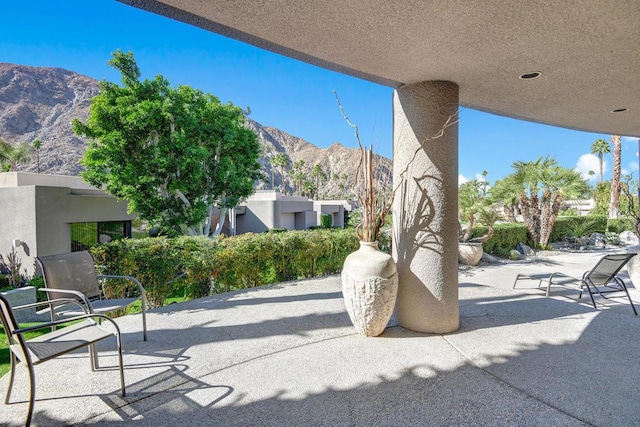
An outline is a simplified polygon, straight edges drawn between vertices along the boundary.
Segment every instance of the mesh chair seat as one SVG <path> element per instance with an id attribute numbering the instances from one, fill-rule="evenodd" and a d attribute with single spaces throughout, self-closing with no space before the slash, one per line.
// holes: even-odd
<path id="1" fill-rule="evenodd" d="M 117 324 L 107 316 L 99 314 L 85 314 L 81 316 L 68 319 L 44 323 L 32 327 L 20 328 L 16 320 L 14 310 L 35 307 L 44 303 L 27 304 L 13 308 L 4 296 L 0 295 L 0 320 L 7 336 L 10 350 L 10 374 L 9 383 L 5 399 L 5 404 L 9 404 L 11 393 L 14 383 L 16 366 L 19 360 L 27 367 L 29 376 L 30 390 L 29 405 L 25 425 L 30 425 L 35 403 L 35 373 L 34 366 L 60 356 L 84 347 L 88 347 L 92 371 L 98 368 L 97 359 L 98 355 L 94 344 L 107 338 L 115 336 L 117 345 L 121 392 L 125 396 L 125 389 L 121 342 L 121 335 Z M 68 324 L 64 327 L 28 340 L 24 337 L 24 333 L 46 328 L 51 328 Z M 95 319 L 108 322 L 113 326 L 114 332 L 108 330 L 96 323 Z M 69 299 L 63 300 L 54 299 L 45 303 L 50 305 L 60 303 L 70 304 L 75 302 Z M 77 323 L 69 324 L 68 322 L 81 320 Z"/>
<path id="2" fill-rule="evenodd" d="M 42 291 L 46 292 L 49 299 L 73 298 L 82 303 L 88 313 L 106 313 L 127 307 L 137 301 L 141 300 L 143 331 L 143 339 L 147 341 L 146 316 L 146 296 L 144 288 L 138 280 L 131 276 L 97 275 L 93 259 L 87 250 L 65 254 L 36 257 L 36 261 L 43 274 L 45 287 Z M 136 295 L 131 297 L 121 298 L 105 298 L 105 291 L 98 280 L 103 278 L 117 280 L 125 280 L 135 285 Z M 51 306 L 56 309 L 51 311 L 51 321 L 55 320 L 57 314 L 84 314 L 76 307 L 70 310 L 66 307 Z"/>

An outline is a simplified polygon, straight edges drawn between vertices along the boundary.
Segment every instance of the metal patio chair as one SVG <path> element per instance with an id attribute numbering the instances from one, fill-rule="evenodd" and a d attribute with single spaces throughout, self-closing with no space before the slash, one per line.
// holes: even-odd
<path id="1" fill-rule="evenodd" d="M 36 261 L 44 276 L 45 288 L 40 290 L 47 292 L 48 299 L 71 298 L 76 299 L 84 305 L 89 313 L 107 313 L 126 307 L 141 299 L 142 310 L 143 340 L 147 341 L 146 314 L 146 299 L 144 287 L 138 280 L 130 276 L 104 275 L 97 275 L 93 259 L 87 250 L 65 254 L 36 257 Z M 117 279 L 126 280 L 136 285 L 135 287 L 130 286 L 126 289 L 131 293 L 124 298 L 111 299 L 105 298 L 104 288 L 100 284 L 99 279 Z M 75 307 L 70 309 L 66 306 L 51 307 L 51 320 L 55 322 L 57 314 L 73 315 L 84 314 Z M 130 288 L 134 288 L 133 293 Z"/>
<path id="2" fill-rule="evenodd" d="M 624 282 L 621 278 L 617 276 L 618 273 L 636 253 L 626 253 L 622 254 L 611 254 L 603 256 L 592 269 L 584 273 L 581 282 L 581 288 L 579 297 L 581 298 L 585 286 L 589 294 L 594 308 L 596 308 L 596 303 L 594 298 L 594 294 L 600 295 L 601 297 L 606 298 L 605 294 L 616 292 L 624 292 L 628 300 L 635 315 L 638 314 Z M 549 287 L 552 281 L 550 278 Z"/>
<path id="3" fill-rule="evenodd" d="M 20 328 L 14 314 L 14 310 L 38 306 L 44 303 L 27 304 L 13 308 L 4 297 L 0 294 L 0 319 L 8 340 L 10 351 L 10 375 L 8 388 L 4 403 L 8 405 L 15 378 L 15 368 L 18 361 L 22 362 L 28 369 L 30 388 L 29 406 L 25 426 L 30 425 L 35 402 L 35 373 L 34 366 L 62 355 L 88 346 L 92 370 L 97 370 L 97 351 L 94 344 L 108 337 L 116 336 L 120 377 L 121 394 L 125 396 L 125 386 L 120 332 L 116 323 L 107 316 L 99 314 L 87 314 L 63 320 L 44 323 L 30 327 Z M 24 337 L 25 333 L 45 328 L 50 328 L 77 320 L 81 321 L 28 340 Z M 115 327 L 115 332 L 110 331 L 99 325 L 94 319 L 110 322 Z M 75 300 L 67 299 L 54 300 L 49 301 L 44 304 L 54 304 L 58 303 L 75 304 Z"/>
<path id="4" fill-rule="evenodd" d="M 546 296 L 549 296 L 552 285 L 567 287 L 580 290 L 579 298 L 581 298 L 585 288 L 587 289 L 592 303 L 595 309 L 597 306 L 593 295 L 598 295 L 606 299 L 606 294 L 617 292 L 624 292 L 628 300 L 635 315 L 637 316 L 637 311 L 631 298 L 626 285 L 622 279 L 617 275 L 620 271 L 636 253 L 622 253 L 618 254 L 609 254 L 602 257 L 591 270 L 586 271 L 580 279 L 565 274 L 561 272 L 556 272 L 549 274 L 538 274 L 534 275 L 522 274 L 517 275 L 512 288 L 515 289 L 517 284 L 520 280 L 538 280 L 538 287 L 541 287 L 546 281 Z"/>

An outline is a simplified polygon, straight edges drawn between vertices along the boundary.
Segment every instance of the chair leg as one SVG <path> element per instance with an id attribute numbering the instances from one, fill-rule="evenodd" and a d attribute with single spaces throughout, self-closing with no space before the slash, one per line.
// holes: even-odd
<path id="1" fill-rule="evenodd" d="M 118 355 L 120 372 L 121 392 L 123 397 L 127 396 L 126 395 L 125 386 L 124 376 L 123 361 L 122 353 L 121 338 L 118 334 L 117 339 Z"/>
<path id="2" fill-rule="evenodd" d="M 92 371 L 95 371 L 99 369 L 98 352 L 95 344 L 90 344 L 88 347 L 89 354 L 90 358 L 91 366 Z"/>
<path id="3" fill-rule="evenodd" d="M 593 293 L 590 286 L 589 285 L 585 283 L 585 285 L 589 294 L 591 300 L 594 307 L 595 308 L 597 308 L 595 300 L 593 296 Z M 581 298 L 582 292 L 582 291 L 581 291 L 580 296 Z"/>
<path id="4" fill-rule="evenodd" d="M 634 305 L 627 288 L 623 280 L 617 277 L 614 277 L 615 281 L 620 285 L 626 294 L 627 297 L 629 301 L 633 311 L 636 316 L 638 315 L 637 311 Z"/>
<path id="5" fill-rule="evenodd" d="M 11 351 L 9 351 L 10 353 L 10 374 L 9 383 L 6 396 L 5 399 L 5 404 L 9 404 L 9 401 L 12 389 L 14 383 L 15 373 L 15 369 L 17 362 L 15 354 Z"/>
<path id="6" fill-rule="evenodd" d="M 142 312 L 143 332 L 143 341 L 147 341 L 147 333 L 146 312 L 146 297 L 143 295 L 141 299 Z"/>
<path id="7" fill-rule="evenodd" d="M 33 365 L 31 363 L 27 363 L 29 373 L 30 387 L 30 395 L 28 413 L 26 422 L 24 426 L 29 426 L 31 422 L 32 417 L 35 403 L 35 386 L 36 388 L 35 379 L 35 374 Z"/>

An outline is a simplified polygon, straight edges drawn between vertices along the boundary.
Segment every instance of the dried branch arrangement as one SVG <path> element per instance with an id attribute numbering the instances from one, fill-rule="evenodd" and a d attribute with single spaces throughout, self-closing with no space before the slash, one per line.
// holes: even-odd
<path id="1" fill-rule="evenodd" d="M 426 138 L 415 151 L 411 159 L 403 170 L 398 175 L 399 179 L 391 191 L 378 187 L 375 174 L 377 169 L 371 145 L 368 149 L 363 146 L 360 138 L 358 126 L 352 123 L 342 107 L 337 91 L 333 90 L 334 95 L 341 113 L 347 124 L 354 129 L 355 138 L 361 153 L 355 177 L 354 192 L 359 203 L 362 208 L 362 218 L 356 229 L 356 235 L 362 242 L 374 242 L 378 240 L 380 231 L 392 206 L 394 197 L 410 167 L 420 151 L 426 143 L 442 137 L 446 129 L 458 122 L 457 112 L 450 116 L 440 130 L 435 136 Z"/>

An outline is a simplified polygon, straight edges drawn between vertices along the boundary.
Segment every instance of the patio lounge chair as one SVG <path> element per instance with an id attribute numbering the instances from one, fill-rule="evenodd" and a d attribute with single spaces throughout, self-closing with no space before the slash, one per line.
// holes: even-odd
<path id="1" fill-rule="evenodd" d="M 146 303 L 145 290 L 139 281 L 133 277 L 129 276 L 97 275 L 93 259 L 87 251 L 79 251 L 66 254 L 36 257 L 36 261 L 44 276 L 45 288 L 40 290 L 47 292 L 48 299 L 71 298 L 76 299 L 84 305 L 88 313 L 105 313 L 124 308 L 141 299 L 142 307 L 143 341 L 147 341 L 146 318 Z M 135 284 L 134 293 L 124 298 L 112 299 L 105 298 L 104 290 L 100 285 L 98 280 L 106 278 L 127 280 Z M 51 306 L 51 320 L 55 322 L 57 314 L 74 315 L 84 314 L 75 307 L 71 309 L 66 306 Z M 131 285 L 126 290 L 131 291 Z"/>
<path id="2" fill-rule="evenodd" d="M 606 255 L 600 259 L 593 269 L 584 273 L 581 282 L 582 286 L 587 288 L 594 308 L 597 306 L 594 298 L 594 294 L 598 294 L 604 298 L 606 298 L 605 294 L 624 291 L 635 315 L 637 316 L 637 312 L 624 281 L 616 275 L 636 253 L 627 253 L 623 254 L 614 254 Z M 579 298 L 582 296 L 583 288 L 581 289 Z M 552 281 L 550 278 L 548 287 Z"/>
<path id="3" fill-rule="evenodd" d="M 10 375 L 8 388 L 4 404 L 9 404 L 10 397 L 14 382 L 16 364 L 18 360 L 25 364 L 28 370 L 30 386 L 29 406 L 25 426 L 30 425 L 35 402 L 35 373 L 34 366 L 75 350 L 88 346 L 92 370 L 97 369 L 97 353 L 94 344 L 99 341 L 109 337 L 116 336 L 120 374 L 121 393 L 125 397 L 125 389 L 120 330 L 114 321 L 105 315 L 89 314 L 54 322 L 49 322 L 30 327 L 20 328 L 14 314 L 14 310 L 42 305 L 43 303 L 29 304 L 12 308 L 10 303 L 0 294 L 0 319 L 8 340 L 10 351 Z M 50 328 L 77 320 L 81 321 L 28 340 L 24 337 L 25 333 L 45 328 Z M 94 319 L 98 319 L 112 323 L 115 332 L 110 331 L 97 324 Z M 47 304 L 65 303 L 74 304 L 75 300 L 67 299 L 51 300 Z"/>
<path id="4" fill-rule="evenodd" d="M 572 277 L 560 272 L 554 272 L 547 277 L 540 275 L 533 276 L 524 274 L 518 274 L 514 282 L 513 287 L 515 289 L 517 282 L 522 279 L 539 280 L 538 288 L 545 282 L 547 283 L 546 296 L 549 296 L 550 290 L 552 285 L 556 285 L 567 286 L 559 280 L 565 282 L 567 278 L 572 282 L 579 282 L 580 299 L 586 287 L 594 307 L 597 308 L 594 295 L 598 295 L 604 298 L 606 294 L 624 292 L 628 300 L 635 315 L 637 316 L 637 312 L 624 281 L 617 275 L 620 271 L 636 253 L 622 253 L 620 254 L 609 254 L 602 257 L 591 270 L 586 271 L 580 280 Z"/>

